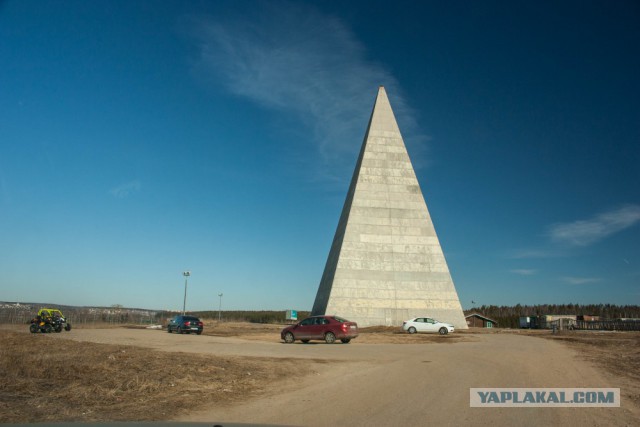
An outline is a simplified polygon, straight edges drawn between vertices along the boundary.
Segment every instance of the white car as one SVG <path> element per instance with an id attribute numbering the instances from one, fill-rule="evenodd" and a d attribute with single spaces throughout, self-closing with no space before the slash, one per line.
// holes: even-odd
<path id="1" fill-rule="evenodd" d="M 438 333 L 441 335 L 445 335 L 454 331 L 454 326 L 450 324 L 440 322 L 432 318 L 424 317 L 418 317 L 403 322 L 403 330 L 411 334 L 414 334 L 418 332 L 431 333 Z"/>

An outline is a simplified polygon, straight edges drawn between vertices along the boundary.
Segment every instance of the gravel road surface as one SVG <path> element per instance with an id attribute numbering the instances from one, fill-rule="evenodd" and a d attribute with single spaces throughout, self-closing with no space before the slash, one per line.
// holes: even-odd
<path id="1" fill-rule="evenodd" d="M 282 344 L 275 335 L 273 342 L 224 337 L 168 334 L 157 330 L 113 329 L 75 329 L 69 334 L 60 334 L 64 338 L 102 343 L 135 345 L 164 351 L 224 355 L 297 359 L 311 367 L 308 376 L 287 378 L 267 395 L 224 407 L 214 407 L 190 414 L 182 421 L 209 421 L 311 426 L 424 426 L 428 425 L 563 426 L 600 426 L 637 425 L 640 414 L 637 407 L 622 401 L 622 408 L 469 408 L 469 389 L 473 387 L 564 387 L 617 388 L 616 380 L 581 359 L 579 354 L 562 344 L 549 340 L 514 334 L 473 334 L 467 340 L 450 343 L 404 344 L 367 344 L 354 341 L 350 344 Z"/>

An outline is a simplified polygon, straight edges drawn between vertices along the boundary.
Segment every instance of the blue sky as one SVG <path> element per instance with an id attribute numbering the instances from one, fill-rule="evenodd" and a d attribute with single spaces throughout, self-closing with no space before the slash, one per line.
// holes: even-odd
<path id="1" fill-rule="evenodd" d="M 311 309 L 379 84 L 386 87 L 464 308 L 477 304 L 595 303 L 640 304 L 640 7 L 637 2 L 580 1 L 554 2 L 368 2 L 245 2 L 0 1 L 0 300 L 107 306 L 112 304 L 159 309 L 181 309 L 184 286 L 182 272 L 190 269 L 188 310 L 218 309 L 218 293 L 224 293 L 223 309 Z"/>

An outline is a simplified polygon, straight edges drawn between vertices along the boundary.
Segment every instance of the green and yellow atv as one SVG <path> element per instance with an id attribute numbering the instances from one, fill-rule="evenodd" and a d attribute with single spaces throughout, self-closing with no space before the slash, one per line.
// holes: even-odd
<path id="1" fill-rule="evenodd" d="M 67 322 L 63 314 L 59 309 L 45 308 L 41 308 L 38 312 L 37 316 L 31 320 L 30 328 L 30 332 L 34 333 L 41 332 L 45 333 L 54 332 L 60 333 L 63 329 L 70 332 L 71 328 L 71 324 Z"/>

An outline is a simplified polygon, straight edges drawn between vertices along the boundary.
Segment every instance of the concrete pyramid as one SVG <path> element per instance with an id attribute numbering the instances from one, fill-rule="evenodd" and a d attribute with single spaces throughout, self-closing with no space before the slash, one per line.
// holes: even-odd
<path id="1" fill-rule="evenodd" d="M 382 325 L 395 326 L 412 317 L 431 317 L 463 329 L 467 328 L 461 305 L 417 179 L 384 88 L 380 87 L 329 255 L 311 314 L 335 314 L 357 322 L 361 326 Z"/>

